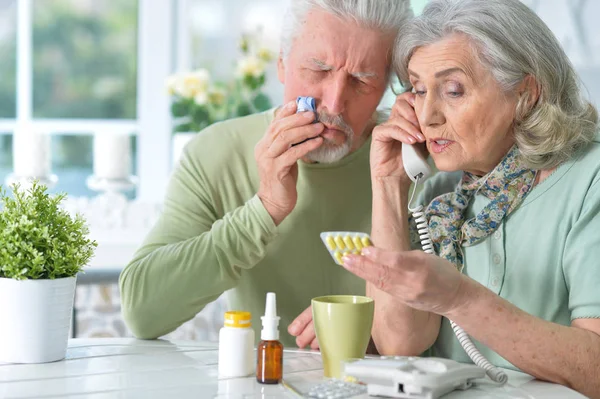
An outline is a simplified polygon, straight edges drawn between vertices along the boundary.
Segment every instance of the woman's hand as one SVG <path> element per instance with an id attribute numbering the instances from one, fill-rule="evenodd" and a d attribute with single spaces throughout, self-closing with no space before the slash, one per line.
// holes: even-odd
<path id="1" fill-rule="evenodd" d="M 373 179 L 392 177 L 401 177 L 409 186 L 410 180 L 403 169 L 401 150 L 403 143 L 411 145 L 424 142 L 425 138 L 421 132 L 413 105 L 415 95 L 409 91 L 398 96 L 390 114 L 388 121 L 374 128 L 370 154 L 371 174 Z"/>
<path id="2" fill-rule="evenodd" d="M 389 251 L 373 247 L 367 247 L 362 250 L 362 255 L 348 255 L 343 258 L 343 266 L 348 270 L 359 277 L 373 284 L 376 288 L 389 294 L 415 309 L 430 312 L 444 316 L 458 309 L 465 304 L 470 295 L 468 289 L 473 286 L 469 283 L 469 278 L 460 273 L 453 264 L 442 258 L 419 251 L 409 251 L 405 252 Z"/>

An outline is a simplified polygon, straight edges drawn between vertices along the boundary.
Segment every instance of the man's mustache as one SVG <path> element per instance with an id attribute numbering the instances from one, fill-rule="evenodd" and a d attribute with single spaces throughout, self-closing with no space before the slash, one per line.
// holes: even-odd
<path id="1" fill-rule="evenodd" d="M 348 138 L 352 138 L 354 134 L 353 130 L 341 115 L 332 115 L 325 111 L 322 110 L 317 112 L 317 121 L 334 128 L 344 132 Z M 307 139 L 297 143 L 291 145 L 294 146 L 301 144 L 312 139 Z"/>
<path id="2" fill-rule="evenodd" d="M 341 115 L 333 115 L 323 110 L 318 111 L 317 120 L 322 123 L 326 125 L 340 130 L 346 133 L 347 137 L 352 137 L 354 133 L 352 128 L 350 126 L 344 119 Z"/>

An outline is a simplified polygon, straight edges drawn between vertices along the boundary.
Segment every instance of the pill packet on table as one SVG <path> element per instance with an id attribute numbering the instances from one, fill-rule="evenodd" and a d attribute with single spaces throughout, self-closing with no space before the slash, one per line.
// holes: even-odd
<path id="1" fill-rule="evenodd" d="M 304 397 L 313 398 L 342 399 L 351 398 L 362 395 L 367 394 L 367 386 L 356 382 L 345 379 L 330 379 L 311 387 L 309 390 Z"/>
<path id="2" fill-rule="evenodd" d="M 339 265 L 343 265 L 342 257 L 349 254 L 360 254 L 364 247 L 373 246 L 369 235 L 361 232 L 335 231 L 337 232 L 322 232 L 320 236 L 324 244 L 335 262 Z"/>

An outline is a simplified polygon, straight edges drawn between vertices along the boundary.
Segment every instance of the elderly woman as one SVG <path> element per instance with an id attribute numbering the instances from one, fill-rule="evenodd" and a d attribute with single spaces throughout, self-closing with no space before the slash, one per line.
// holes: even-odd
<path id="1" fill-rule="evenodd" d="M 371 152 L 373 198 L 372 237 L 376 246 L 344 260 L 346 269 L 367 280 L 367 291 L 377 304 L 372 338 L 381 354 L 417 355 L 424 353 L 465 362 L 470 361 L 455 336 L 448 320 L 454 321 L 474 339 L 481 352 L 496 366 L 521 370 L 543 380 L 567 385 L 589 396 L 600 397 L 600 163 L 600 141 L 597 112 L 582 96 L 575 71 L 549 28 L 529 9 L 518 0 L 432 0 L 421 16 L 402 28 L 396 60 L 400 80 L 414 91 L 400 95 L 387 122 L 374 130 Z M 410 181 L 403 170 L 400 146 L 423 142 L 440 172 L 426 182 L 417 202 L 423 205 L 437 256 L 418 251 L 419 239 L 411 239 L 413 226 L 408 209 Z"/>

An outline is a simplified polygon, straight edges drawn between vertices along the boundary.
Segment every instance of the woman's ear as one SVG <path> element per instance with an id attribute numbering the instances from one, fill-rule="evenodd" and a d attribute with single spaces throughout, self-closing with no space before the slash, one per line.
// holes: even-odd
<path id="1" fill-rule="evenodd" d="M 526 109 L 531 110 L 537 103 L 540 97 L 541 93 L 541 87 L 533 75 L 526 75 L 525 77 L 519 86 L 518 91 L 520 99 L 526 100 Z"/>

